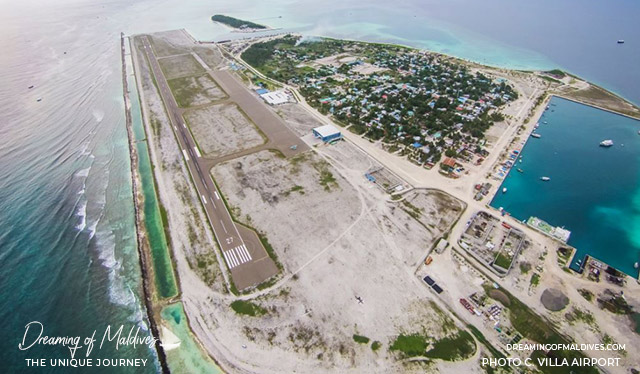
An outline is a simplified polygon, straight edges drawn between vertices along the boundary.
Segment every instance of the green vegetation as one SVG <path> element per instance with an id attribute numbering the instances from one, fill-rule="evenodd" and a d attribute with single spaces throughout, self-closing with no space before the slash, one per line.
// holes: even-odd
<path id="1" fill-rule="evenodd" d="M 580 321 L 592 326 L 596 326 L 596 322 L 594 317 L 592 313 L 574 307 L 571 312 L 566 313 L 565 316 L 571 325 L 572 324 L 577 321 Z"/>
<path id="2" fill-rule="evenodd" d="M 358 343 L 363 344 L 368 344 L 370 340 L 368 337 L 360 335 L 354 334 L 353 336 L 353 340 Z"/>
<path id="3" fill-rule="evenodd" d="M 534 287 L 538 286 L 540 281 L 540 276 L 538 273 L 534 273 L 531 278 L 530 283 L 531 286 Z"/>
<path id="4" fill-rule="evenodd" d="M 421 356 L 425 355 L 428 343 L 425 337 L 419 334 L 405 335 L 401 333 L 395 340 L 392 344 L 389 349 L 392 351 L 399 351 L 404 355 L 410 357 Z"/>
<path id="5" fill-rule="evenodd" d="M 520 265 L 520 269 L 522 274 L 526 274 L 530 271 L 532 267 L 530 263 L 528 262 L 522 262 Z"/>
<path id="6" fill-rule="evenodd" d="M 481 141 L 486 130 L 495 122 L 503 121 L 505 116 L 494 109 L 519 97 L 514 88 L 504 80 L 492 78 L 470 69 L 456 60 L 436 54 L 398 46 L 322 38 L 304 38 L 288 35 L 278 39 L 253 44 L 241 55 L 245 61 L 273 80 L 297 85 L 308 103 L 321 113 L 332 116 L 333 120 L 347 127 L 350 132 L 363 135 L 371 141 L 381 140 L 394 151 L 398 150 L 418 164 L 438 162 L 445 151 L 451 156 L 469 160 L 482 150 Z"/>
<path id="7" fill-rule="evenodd" d="M 380 349 L 382 345 L 383 344 L 379 341 L 375 341 L 371 344 L 371 348 L 374 352 Z"/>
<path id="8" fill-rule="evenodd" d="M 526 338 L 538 343 L 559 344 L 566 344 L 570 341 L 554 329 L 551 323 L 537 314 L 523 303 L 503 289 L 500 289 L 501 293 L 508 298 L 508 304 L 503 303 L 508 312 L 510 322 L 513 327 Z M 560 359 L 566 358 L 569 360 L 579 357 L 585 357 L 583 353 L 579 351 L 560 350 L 550 352 L 551 355 Z M 556 373 L 569 374 L 571 370 L 576 371 L 577 367 L 555 367 L 539 366 L 538 368 L 544 373 Z M 588 367 L 581 367 L 579 371 L 582 374 L 595 374 L 599 371 L 595 368 L 590 366 Z M 540 351 L 536 351 L 531 355 L 535 363 L 537 357 L 543 357 L 544 353 Z M 491 289 L 489 285 L 485 286 L 487 292 L 491 297 Z M 501 299 L 497 299 L 502 303 Z"/>
<path id="9" fill-rule="evenodd" d="M 632 307 L 630 306 L 622 295 L 613 295 L 607 299 L 603 298 L 599 298 L 598 301 L 601 307 L 613 313 L 617 314 L 621 314 L 628 315 L 632 313 Z"/>
<path id="10" fill-rule="evenodd" d="M 557 78 L 563 78 L 567 75 L 561 70 L 559 69 L 552 69 L 554 70 L 546 71 L 546 73 L 551 75 Z"/>
<path id="11" fill-rule="evenodd" d="M 403 208 L 410 216 L 419 221 L 421 217 L 422 213 L 422 209 L 417 207 L 407 200 L 406 199 L 402 201 L 402 204 L 407 208 L 405 209 Z"/>
<path id="12" fill-rule="evenodd" d="M 296 185 L 289 189 L 289 190 L 284 192 L 285 197 L 286 196 L 288 196 L 293 192 L 297 192 L 302 195 L 304 195 L 305 194 L 304 187 L 297 185 Z"/>
<path id="13" fill-rule="evenodd" d="M 232 302 L 230 306 L 236 313 L 241 315 L 256 316 L 260 316 L 266 314 L 268 311 L 257 304 L 249 301 L 239 300 L 235 300 L 237 301 Z"/>
<path id="14" fill-rule="evenodd" d="M 243 20 L 228 16 L 218 14 L 211 17 L 212 22 L 213 21 L 222 23 L 234 28 L 241 29 L 245 28 L 258 29 L 265 29 L 266 26 Z"/>
<path id="15" fill-rule="evenodd" d="M 466 331 L 461 331 L 456 335 L 443 338 L 433 343 L 433 348 L 429 350 L 426 354 L 427 357 L 449 361 L 453 361 L 461 359 L 466 359 L 475 353 L 476 346 L 472 336 Z"/>
<path id="16" fill-rule="evenodd" d="M 504 269 L 508 269 L 511 266 L 512 258 L 513 257 L 507 256 L 502 250 L 497 256 L 495 260 L 494 261 L 493 265 L 496 265 Z"/>
<path id="17" fill-rule="evenodd" d="M 573 253 L 573 249 L 569 248 L 561 247 L 556 251 L 557 255 L 557 262 L 560 267 L 562 267 L 566 266 L 569 260 L 569 259 Z"/>
<path id="18" fill-rule="evenodd" d="M 488 349 L 495 358 L 505 358 L 506 356 L 492 345 L 478 329 L 474 326 L 469 324 L 467 327 L 471 332 L 476 339 Z"/>
<path id="19" fill-rule="evenodd" d="M 332 188 L 336 188 L 340 186 L 339 185 L 336 179 L 333 174 L 329 171 L 328 166 L 329 165 L 325 160 L 321 160 L 313 163 L 313 167 L 319 172 L 319 184 L 324 187 L 325 191 L 330 192 Z"/>
<path id="20" fill-rule="evenodd" d="M 582 297 L 584 297 L 586 300 L 591 302 L 593 300 L 594 296 L 594 294 L 590 291 L 586 289 L 578 289 L 578 291 Z"/>

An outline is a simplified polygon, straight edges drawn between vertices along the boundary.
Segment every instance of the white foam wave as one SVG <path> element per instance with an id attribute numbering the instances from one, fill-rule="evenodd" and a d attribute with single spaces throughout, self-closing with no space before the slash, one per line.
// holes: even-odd
<path id="1" fill-rule="evenodd" d="M 77 230 L 82 231 L 86 226 L 87 203 L 85 199 L 79 206 L 77 211 L 76 212 L 76 216 L 82 217 L 80 222 L 76 227 Z"/>
<path id="2" fill-rule="evenodd" d="M 96 109 L 94 110 L 93 111 L 93 116 L 95 120 L 99 123 L 102 121 L 105 115 L 105 113 L 101 110 Z"/>
<path id="3" fill-rule="evenodd" d="M 88 177 L 89 173 L 91 169 L 91 166 L 89 166 L 89 167 L 81 169 L 75 173 L 75 176 L 78 177 Z"/>

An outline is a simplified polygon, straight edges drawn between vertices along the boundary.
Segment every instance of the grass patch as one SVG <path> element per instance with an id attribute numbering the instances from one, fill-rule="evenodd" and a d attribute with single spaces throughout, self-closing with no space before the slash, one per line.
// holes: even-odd
<path id="1" fill-rule="evenodd" d="M 594 294 L 590 291 L 586 289 L 578 289 L 578 291 L 583 298 L 590 302 L 594 299 Z"/>
<path id="2" fill-rule="evenodd" d="M 532 267 L 530 263 L 526 262 L 522 262 L 520 265 L 520 269 L 522 274 L 526 274 L 530 271 Z"/>
<path id="3" fill-rule="evenodd" d="M 374 352 L 380 349 L 382 345 L 383 344 L 379 341 L 375 341 L 371 344 L 371 348 Z"/>
<path id="4" fill-rule="evenodd" d="M 512 258 L 506 255 L 502 252 L 500 252 L 494 261 L 494 265 L 498 266 L 504 269 L 509 269 L 510 265 L 511 267 Z"/>
<path id="5" fill-rule="evenodd" d="M 466 331 L 461 331 L 456 335 L 443 338 L 437 341 L 433 344 L 433 348 L 426 353 L 426 356 L 431 358 L 440 359 L 447 361 L 455 361 L 461 359 L 466 359 L 475 353 L 476 345 L 470 333 Z"/>
<path id="6" fill-rule="evenodd" d="M 425 337 L 419 334 L 414 334 L 408 335 L 400 334 L 395 340 L 392 344 L 389 349 L 391 351 L 399 351 L 404 355 L 410 357 L 421 356 L 425 355 L 428 343 Z"/>
<path id="7" fill-rule="evenodd" d="M 231 303 L 231 307 L 236 313 L 241 315 L 256 316 L 260 316 L 266 314 L 268 311 L 257 304 L 249 301 L 237 300 Z"/>
<path id="8" fill-rule="evenodd" d="M 370 340 L 368 337 L 360 335 L 354 334 L 353 336 L 353 340 L 358 343 L 363 344 L 368 344 Z"/>
<path id="9" fill-rule="evenodd" d="M 297 192 L 301 195 L 303 195 L 305 194 L 304 187 L 302 186 L 296 185 L 289 189 L 289 190 L 284 192 L 285 197 L 286 196 L 288 196 L 293 192 Z"/>
<path id="10" fill-rule="evenodd" d="M 520 334 L 536 343 L 555 344 L 565 344 L 569 343 L 569 339 L 558 333 L 550 322 L 538 315 L 532 310 L 519 300 L 502 288 L 501 293 L 507 297 L 509 301 L 509 305 L 502 303 L 508 311 L 509 319 L 512 325 Z M 549 374 L 578 372 L 582 374 L 594 374 L 599 373 L 597 369 L 591 366 L 585 367 L 558 367 L 538 366 L 538 369 L 545 373 Z M 586 357 L 581 351 L 560 350 L 550 351 L 546 356 L 560 360 L 566 358 L 569 362 L 574 358 L 579 358 Z M 544 352 L 540 351 L 534 351 L 531 356 L 534 362 L 537 364 L 537 358 L 544 358 Z M 492 289 L 486 285 L 487 293 L 491 296 Z"/>
<path id="11" fill-rule="evenodd" d="M 531 286 L 535 287 L 539 285 L 540 280 L 540 276 L 538 273 L 534 273 L 531 278 L 530 283 Z"/>
<path id="12" fill-rule="evenodd" d="M 467 327 L 471 332 L 476 339 L 488 349 L 495 358 L 505 358 L 506 356 L 492 345 L 479 330 L 474 326 L 469 324 Z"/>

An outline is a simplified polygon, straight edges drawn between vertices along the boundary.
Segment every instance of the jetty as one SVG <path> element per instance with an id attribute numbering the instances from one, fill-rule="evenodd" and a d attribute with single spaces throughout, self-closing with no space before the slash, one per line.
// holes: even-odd
<path id="1" fill-rule="evenodd" d="M 532 216 L 527 220 L 526 224 L 530 227 L 535 229 L 546 235 L 558 240 L 564 243 L 567 243 L 572 232 L 561 227 L 556 227 L 552 226 L 545 221 L 537 217 Z"/>

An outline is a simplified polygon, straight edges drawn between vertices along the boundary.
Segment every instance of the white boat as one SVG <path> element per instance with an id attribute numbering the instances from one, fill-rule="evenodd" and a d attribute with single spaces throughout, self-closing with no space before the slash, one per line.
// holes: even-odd
<path id="1" fill-rule="evenodd" d="M 541 138 L 541 135 L 537 133 L 533 133 L 532 132 L 531 137 L 536 138 Z"/>
<path id="2" fill-rule="evenodd" d="M 506 193 L 507 192 L 507 188 L 505 186 L 502 190 L 503 193 Z"/>
<path id="3" fill-rule="evenodd" d="M 637 262 L 634 263 L 634 268 L 637 269 L 639 268 L 639 263 Z"/>
<path id="4" fill-rule="evenodd" d="M 550 181 L 550 177 L 544 176 L 540 178 L 542 181 Z"/>
<path id="5" fill-rule="evenodd" d="M 603 140 L 599 145 L 602 147 L 609 147 L 613 146 L 614 143 L 613 142 L 611 139 L 606 139 L 608 140 Z"/>

